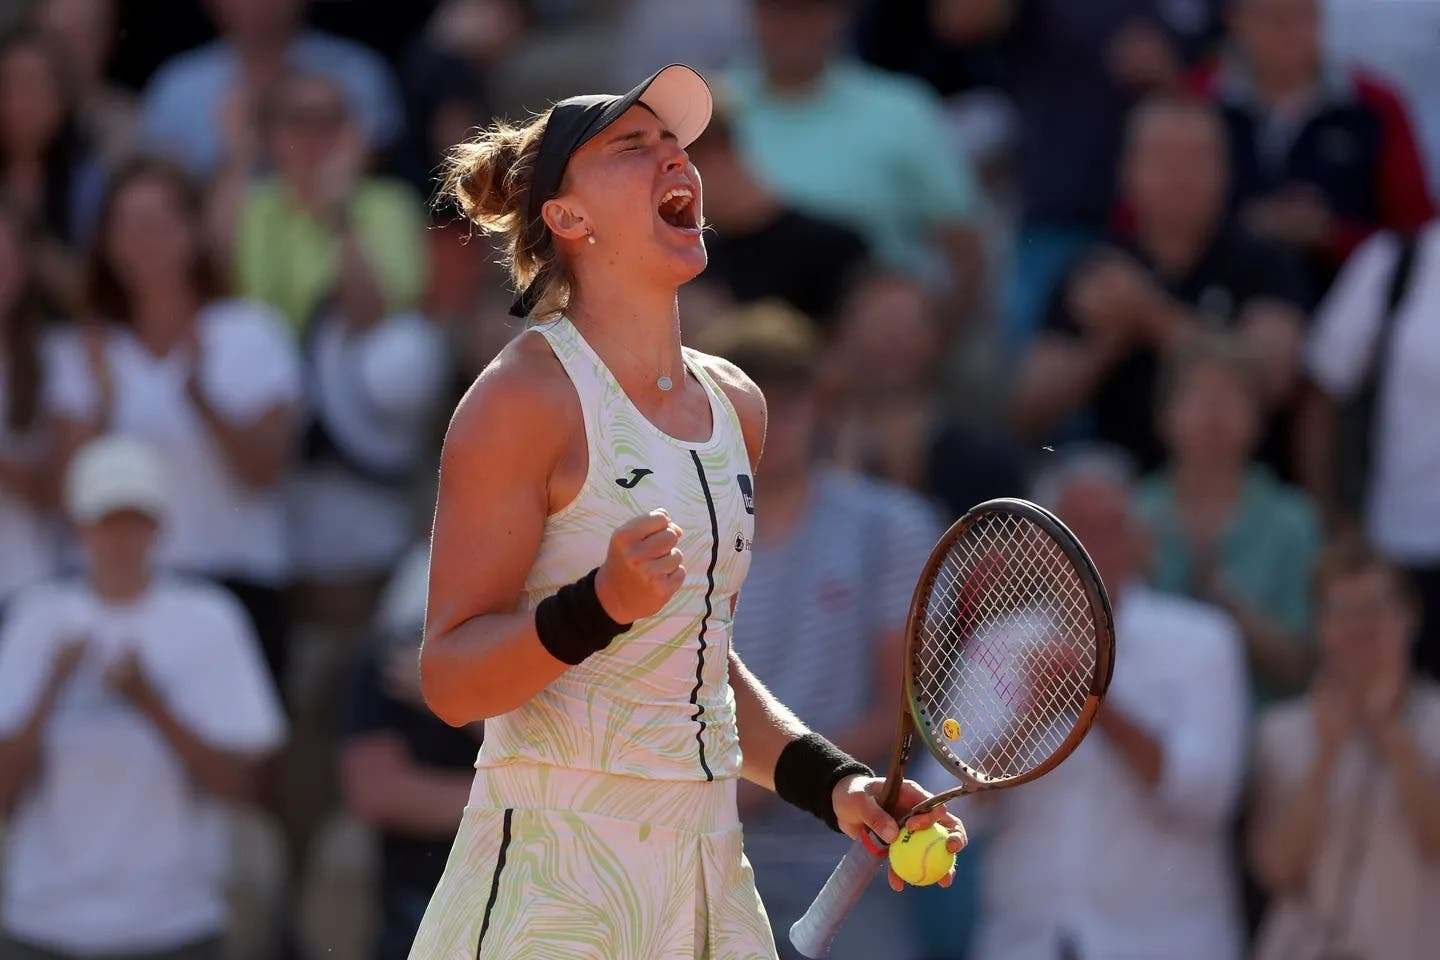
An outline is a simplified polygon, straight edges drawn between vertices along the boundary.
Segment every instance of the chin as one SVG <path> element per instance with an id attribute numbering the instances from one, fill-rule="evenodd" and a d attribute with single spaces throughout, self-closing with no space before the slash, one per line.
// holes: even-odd
<path id="1" fill-rule="evenodd" d="M 672 244 L 667 244 L 663 252 L 666 274 L 673 279 L 677 286 L 687 283 L 702 274 L 708 263 L 708 255 L 702 240 L 698 240 L 692 245 L 678 247 Z"/>

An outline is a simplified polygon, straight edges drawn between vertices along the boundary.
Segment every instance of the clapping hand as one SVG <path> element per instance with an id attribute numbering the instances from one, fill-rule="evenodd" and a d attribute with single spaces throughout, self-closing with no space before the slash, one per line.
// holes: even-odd
<path id="1" fill-rule="evenodd" d="M 136 707 L 143 710 L 156 701 L 156 694 L 145 673 L 137 652 L 132 649 L 122 654 L 106 671 L 105 678 L 107 686 Z"/>

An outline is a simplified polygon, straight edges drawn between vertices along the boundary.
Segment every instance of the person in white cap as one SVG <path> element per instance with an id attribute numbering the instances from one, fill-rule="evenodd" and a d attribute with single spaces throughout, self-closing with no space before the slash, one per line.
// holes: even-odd
<path id="1" fill-rule="evenodd" d="M 150 560 L 167 512 L 166 468 L 153 451 L 137 440 L 108 435 L 89 442 L 73 458 L 64 481 L 64 505 L 77 528 L 86 562 L 82 579 L 41 583 L 19 595 L 0 632 L 0 809 L 12 813 L 0 875 L 0 960 L 63 960 L 122 956 L 130 960 L 207 960 L 218 957 L 227 914 L 221 887 L 228 847 L 222 803 L 254 796 L 261 764 L 285 739 L 284 718 L 244 610 L 219 586 L 154 575 Z"/>
<path id="2" fill-rule="evenodd" d="M 450 187 L 465 215 L 503 242 L 519 296 L 511 312 L 534 322 L 482 374 L 454 412 L 442 456 L 421 667 L 422 691 L 432 711 L 455 727 L 486 719 L 477 772 L 455 844 L 410 953 L 411 958 L 603 957 L 607 960 L 745 960 L 776 957 L 774 941 L 742 849 L 735 783 L 743 775 L 854 838 L 866 827 L 893 841 L 899 827 L 874 798 L 883 781 L 795 718 L 744 667 L 731 650 L 731 624 L 754 536 L 754 478 L 767 416 L 761 392 L 733 364 L 681 347 L 676 290 L 706 267 L 700 177 L 685 151 L 709 121 L 713 104 L 706 83 L 689 67 L 671 64 L 625 94 L 567 98 L 526 126 L 496 124 L 452 154 Z M 927 796 L 907 783 L 899 807 Z M 938 809 L 920 821 L 959 823 Z"/>

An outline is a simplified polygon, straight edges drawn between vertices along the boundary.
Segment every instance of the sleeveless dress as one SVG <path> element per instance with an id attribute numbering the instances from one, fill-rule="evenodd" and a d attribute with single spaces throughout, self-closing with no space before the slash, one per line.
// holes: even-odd
<path id="1" fill-rule="evenodd" d="M 683 530 L 686 582 L 656 615 L 641 621 L 599 653 L 555 679 L 527 703 L 487 722 L 475 780 L 456 841 L 410 954 L 411 960 L 774 960 L 776 949 L 742 846 L 734 792 L 742 761 L 728 668 L 734 602 L 748 569 L 754 525 L 751 466 L 738 418 L 726 395 L 687 349 L 686 368 L 708 394 L 713 428 L 708 441 L 684 442 L 662 432 L 640 413 L 575 326 L 563 318 L 537 327 L 569 375 L 582 407 L 588 455 L 587 477 L 574 501 L 546 520 L 541 546 L 523 591 L 526 609 L 602 563 L 614 528 L 661 506 Z"/>

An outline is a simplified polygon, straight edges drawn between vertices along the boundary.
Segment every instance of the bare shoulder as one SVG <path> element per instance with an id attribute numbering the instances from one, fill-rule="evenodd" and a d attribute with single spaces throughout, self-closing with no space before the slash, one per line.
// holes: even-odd
<path id="1" fill-rule="evenodd" d="M 689 349 L 690 355 L 712 376 L 730 401 L 737 414 L 750 457 L 752 469 L 758 466 L 763 449 L 768 413 L 765 398 L 759 387 L 738 366 L 723 358 Z"/>
<path id="2" fill-rule="evenodd" d="M 489 457 L 529 450 L 531 454 L 557 456 L 575 429 L 580 428 L 583 415 L 578 398 L 565 371 L 541 334 L 526 331 L 512 340 L 476 378 L 457 405 L 446 433 L 442 463 L 482 455 Z"/>

